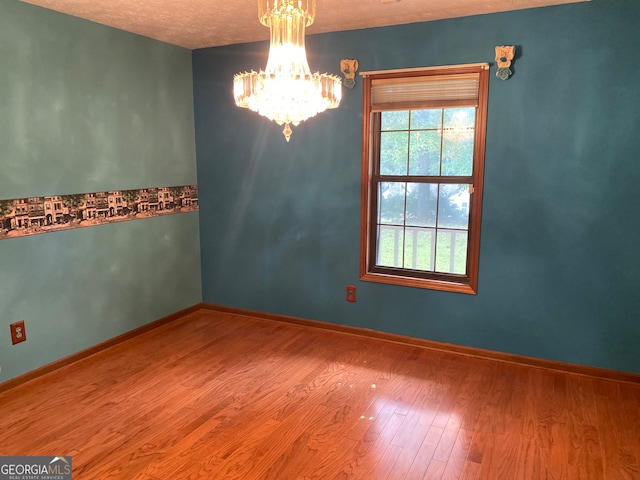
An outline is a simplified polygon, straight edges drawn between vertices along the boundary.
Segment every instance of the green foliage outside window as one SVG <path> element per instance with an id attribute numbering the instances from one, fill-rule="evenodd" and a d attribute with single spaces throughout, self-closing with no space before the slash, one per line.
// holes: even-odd
<path id="1" fill-rule="evenodd" d="M 438 183 L 437 177 L 429 181 L 411 181 L 413 176 L 438 177 L 468 177 L 472 175 L 475 115 L 475 108 L 445 108 L 441 109 L 390 111 L 382 112 L 380 140 L 380 175 L 387 176 L 388 181 L 382 181 L 379 185 L 378 200 L 378 219 L 379 229 L 377 260 L 377 265 L 449 273 L 466 274 L 466 266 L 469 217 L 469 183 Z M 405 179 L 389 179 L 388 176 L 405 176 Z"/>

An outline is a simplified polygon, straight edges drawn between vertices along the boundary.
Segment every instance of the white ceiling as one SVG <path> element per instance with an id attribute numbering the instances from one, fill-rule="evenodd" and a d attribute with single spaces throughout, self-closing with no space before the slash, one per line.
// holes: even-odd
<path id="1" fill-rule="evenodd" d="M 258 22 L 258 4 L 255 0 L 21 0 L 29 3 L 190 49 L 249 42 L 269 39 L 269 30 Z M 581 2 L 590 0 L 317 0 L 316 20 L 307 30 L 308 34 L 386 26 L 545 6 Z"/>

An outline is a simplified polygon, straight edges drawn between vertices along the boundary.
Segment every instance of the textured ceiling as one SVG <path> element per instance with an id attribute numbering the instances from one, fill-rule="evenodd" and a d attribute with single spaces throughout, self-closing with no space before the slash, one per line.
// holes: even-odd
<path id="1" fill-rule="evenodd" d="M 257 0 L 21 0 L 28 3 L 82 18 L 190 49 L 249 42 L 268 39 L 269 29 L 259 24 Z M 317 0 L 316 20 L 307 30 L 308 34 L 330 32 L 409 23 L 569 3 L 575 3 L 590 0 L 347 0 Z"/>

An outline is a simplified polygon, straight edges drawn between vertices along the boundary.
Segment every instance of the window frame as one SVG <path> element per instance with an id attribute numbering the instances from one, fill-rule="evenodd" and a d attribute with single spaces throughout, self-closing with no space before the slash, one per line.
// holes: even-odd
<path id="1" fill-rule="evenodd" d="M 360 280 L 381 283 L 476 295 L 478 288 L 479 258 L 486 135 L 486 124 L 488 100 L 489 63 L 368 72 L 362 72 L 363 80 L 363 118 L 360 241 Z M 384 267 L 376 265 L 377 205 L 380 159 L 379 161 L 380 123 L 381 113 L 373 112 L 371 106 L 371 92 L 372 80 L 401 78 L 456 75 L 478 73 L 478 95 L 475 122 L 472 177 L 459 177 L 462 183 L 470 183 L 469 214 L 466 275 L 429 272 L 396 267 Z M 455 108 L 458 104 L 446 102 L 436 108 Z M 398 176 L 410 183 L 412 175 Z M 448 182 L 436 181 L 438 185 Z M 411 110 L 403 106 L 403 110 Z"/>

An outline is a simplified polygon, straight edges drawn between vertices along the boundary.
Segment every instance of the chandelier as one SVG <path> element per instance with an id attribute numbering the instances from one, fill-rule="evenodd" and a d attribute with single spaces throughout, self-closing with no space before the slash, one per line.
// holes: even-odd
<path id="1" fill-rule="evenodd" d="M 341 80 L 338 76 L 327 74 L 311 73 L 305 52 L 305 27 L 312 24 L 315 16 L 316 0 L 258 0 L 260 22 L 270 28 L 270 46 L 267 64 L 265 70 L 238 73 L 234 77 L 234 96 L 236 105 L 243 108 L 248 108 L 284 127 L 283 133 L 288 143 L 292 134 L 291 125 L 297 126 L 301 122 L 325 110 L 338 107 L 341 99 Z"/>

